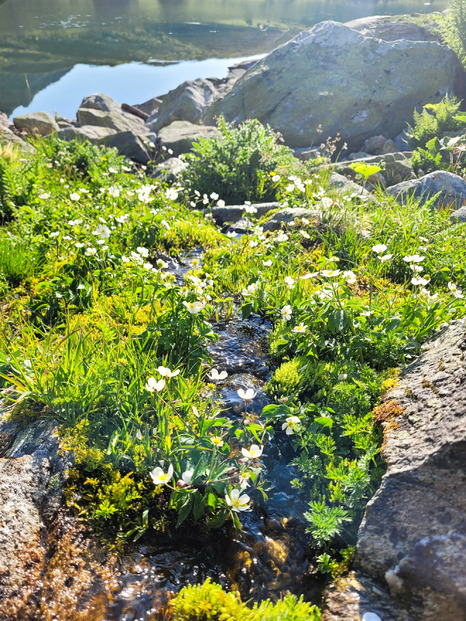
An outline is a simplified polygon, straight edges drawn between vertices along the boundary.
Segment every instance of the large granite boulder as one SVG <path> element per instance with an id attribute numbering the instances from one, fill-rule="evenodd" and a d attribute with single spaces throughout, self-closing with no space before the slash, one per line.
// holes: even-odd
<path id="1" fill-rule="evenodd" d="M 417 198 L 421 198 L 423 203 L 431 199 L 434 195 L 440 193 L 433 204 L 438 207 L 451 207 L 458 209 L 466 199 L 466 181 L 461 177 L 452 173 L 444 171 L 435 171 L 419 179 L 406 181 L 394 185 L 386 190 L 386 193 L 394 197 L 401 204 L 411 197 Z"/>
<path id="2" fill-rule="evenodd" d="M 60 128 L 54 118 L 46 112 L 35 112 L 14 117 L 13 122 L 16 129 L 27 132 L 32 135 L 46 136 L 56 131 Z"/>
<path id="3" fill-rule="evenodd" d="M 466 459 L 466 366 L 465 362 L 466 328 L 464 321 L 460 320 L 447 328 L 428 344 L 420 358 L 405 369 L 398 386 L 391 390 L 373 414 L 384 426 L 383 457 L 387 464 L 387 471 L 376 494 L 368 504 L 359 532 L 355 558 L 356 578 L 327 594 L 327 612 L 323 615 L 324 620 L 360 621 L 365 610 L 376 612 L 383 619 L 399 621 L 458 621 L 465 618 L 466 602 L 466 494 L 464 486 Z M 390 594 L 394 602 L 393 610 L 386 612 L 386 594 Z"/>
<path id="4" fill-rule="evenodd" d="M 12 145 L 26 152 L 31 152 L 35 150 L 33 146 L 21 137 L 14 132 L 14 126 L 10 124 L 10 122 L 6 114 L 0 112 L 0 145 Z"/>
<path id="5" fill-rule="evenodd" d="M 307 147 L 338 135 L 354 152 L 371 136 L 381 134 L 392 139 L 412 120 L 413 110 L 429 102 L 438 102 L 445 94 L 454 92 L 455 80 L 462 71 L 459 61 L 451 50 L 435 41 L 398 39 L 387 41 L 375 36 L 365 35 L 348 25 L 326 20 L 302 33 L 258 62 L 244 74 L 224 98 L 215 102 L 207 109 L 204 119 L 208 124 L 222 112 L 229 121 L 241 122 L 248 118 L 256 118 L 281 132 L 286 144 L 293 147 Z"/>

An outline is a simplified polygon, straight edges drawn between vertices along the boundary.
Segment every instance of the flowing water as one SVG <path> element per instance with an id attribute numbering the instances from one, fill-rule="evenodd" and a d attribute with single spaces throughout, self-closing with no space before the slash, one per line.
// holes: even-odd
<path id="1" fill-rule="evenodd" d="M 105 92 L 121 103 L 135 104 L 165 93 L 185 80 L 200 77 L 225 77 L 228 66 L 247 57 L 265 53 L 294 36 L 297 32 L 325 19 L 345 21 L 369 15 L 432 11 L 445 9 L 447 0 L 234 0 L 89 0 L 0 0 L 0 110 L 9 115 L 41 110 L 73 118 L 82 98 L 94 92 Z"/>

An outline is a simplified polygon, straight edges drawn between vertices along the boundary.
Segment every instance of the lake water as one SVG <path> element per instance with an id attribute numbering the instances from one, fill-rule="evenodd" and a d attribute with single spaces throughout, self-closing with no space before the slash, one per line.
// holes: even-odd
<path id="1" fill-rule="evenodd" d="M 82 98 L 94 92 L 104 92 L 120 102 L 135 104 L 165 93 L 185 80 L 200 77 L 225 77 L 230 65 L 241 60 L 266 53 L 294 36 L 297 32 L 325 19 L 344 21 L 370 15 L 426 12 L 445 9 L 446 0 L 385 0 L 157 0 L 0 0 L 0 110 L 11 116 L 29 111 L 44 110 L 73 118 Z"/>

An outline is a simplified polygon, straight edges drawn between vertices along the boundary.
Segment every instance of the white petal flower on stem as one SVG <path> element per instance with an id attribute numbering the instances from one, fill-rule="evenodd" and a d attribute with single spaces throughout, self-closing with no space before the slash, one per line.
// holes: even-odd
<path id="1" fill-rule="evenodd" d="M 387 246 L 383 244 L 379 244 L 372 247 L 372 251 L 376 253 L 376 254 L 380 254 L 384 252 L 387 248 Z"/>
<path id="2" fill-rule="evenodd" d="M 177 190 L 173 188 L 166 189 L 165 196 L 167 200 L 176 201 L 178 197 L 178 192 Z"/>
<path id="3" fill-rule="evenodd" d="M 330 278 L 337 277 L 341 274 L 341 270 L 337 270 L 339 269 L 335 270 L 323 270 L 320 272 L 323 277 Z"/>
<path id="4" fill-rule="evenodd" d="M 74 192 L 70 194 L 70 200 L 75 201 L 79 201 L 80 199 L 81 198 L 79 193 L 75 192 Z"/>
<path id="5" fill-rule="evenodd" d="M 264 267 L 268 267 L 272 266 L 273 262 L 270 258 L 269 260 L 267 260 L 263 261 L 263 265 Z"/>
<path id="6" fill-rule="evenodd" d="M 417 254 L 413 255 L 409 255 L 404 257 L 403 258 L 404 261 L 409 263 L 413 262 L 414 263 L 418 263 L 423 261 L 425 257 Z"/>
<path id="7" fill-rule="evenodd" d="M 379 259 L 382 263 L 387 262 L 393 257 L 393 254 L 388 254 L 378 257 Z"/>
<path id="8" fill-rule="evenodd" d="M 177 482 L 177 486 L 181 488 L 183 488 L 187 487 L 191 485 L 193 473 L 193 470 L 188 470 L 184 472 L 183 472 L 180 479 Z"/>
<path id="9" fill-rule="evenodd" d="M 251 473 L 247 471 L 245 471 L 239 474 L 239 481 L 241 489 L 242 490 L 244 490 L 249 484 L 250 479 L 251 477 Z"/>
<path id="10" fill-rule="evenodd" d="M 146 384 L 145 389 L 152 393 L 159 392 L 165 387 L 165 379 L 157 380 L 153 377 L 149 377 Z"/>
<path id="11" fill-rule="evenodd" d="M 193 314 L 197 314 L 198 313 L 205 308 L 205 303 L 199 301 L 195 302 L 191 302 L 183 301 L 183 305 L 185 306 L 189 313 Z"/>
<path id="12" fill-rule="evenodd" d="M 240 490 L 236 489 L 233 489 L 230 494 L 225 494 L 225 501 L 232 511 L 238 512 L 245 511 L 249 511 L 250 507 L 249 503 L 251 498 L 246 494 L 240 495 Z"/>
<path id="13" fill-rule="evenodd" d="M 238 396 L 242 399 L 246 401 L 250 401 L 251 400 L 255 397 L 257 393 L 256 392 L 253 388 L 248 388 L 246 391 L 241 388 L 237 390 L 237 392 Z"/>
<path id="14" fill-rule="evenodd" d="M 88 249 L 87 247 L 85 254 L 88 256 L 94 256 L 97 252 L 96 248 L 90 247 Z"/>
<path id="15" fill-rule="evenodd" d="M 255 459 L 259 458 L 262 454 L 263 450 L 263 447 L 261 447 L 255 444 L 252 444 L 249 450 L 243 447 L 241 451 L 243 456 L 247 459 Z"/>
<path id="16" fill-rule="evenodd" d="M 285 284 L 291 289 L 293 289 L 295 286 L 295 282 L 296 282 L 291 276 L 287 276 L 284 280 Z"/>
<path id="17" fill-rule="evenodd" d="M 299 325 L 294 327 L 292 331 L 295 333 L 304 333 L 307 331 L 307 327 L 302 323 Z"/>
<path id="18" fill-rule="evenodd" d="M 291 416 L 286 418 L 286 420 L 282 425 L 282 430 L 285 430 L 286 435 L 290 435 L 292 434 L 298 429 L 299 429 L 301 422 L 298 416 Z"/>
<path id="19" fill-rule="evenodd" d="M 416 286 L 423 286 L 427 285 L 430 281 L 430 277 L 429 279 L 418 277 L 414 277 L 411 279 L 411 283 Z"/>
<path id="20" fill-rule="evenodd" d="M 170 482 L 173 475 L 174 470 L 172 465 L 170 464 L 166 473 L 164 473 L 163 468 L 159 467 L 154 468 L 154 470 L 150 472 L 150 476 L 152 479 L 155 485 L 164 485 Z"/>
<path id="21" fill-rule="evenodd" d="M 353 271 L 344 271 L 343 274 L 343 276 L 347 284 L 353 284 L 357 282 L 357 278 Z"/>
<path id="22" fill-rule="evenodd" d="M 291 318 L 292 314 L 292 310 L 290 305 L 285 305 L 281 310 L 281 314 L 284 320 L 289 321 Z"/>
<path id="23" fill-rule="evenodd" d="M 209 378 L 214 381 L 223 380 L 224 378 L 225 380 L 228 375 L 228 373 L 224 370 L 220 372 L 215 368 L 212 368 L 209 374 Z"/>
<path id="24" fill-rule="evenodd" d="M 459 298 L 459 299 L 464 297 L 462 292 L 461 289 L 458 288 L 455 283 L 451 282 L 449 282 L 448 285 L 448 287 L 454 297 Z"/>
<path id="25" fill-rule="evenodd" d="M 106 239 L 110 237 L 111 232 L 109 228 L 105 225 L 101 224 L 91 233 L 94 235 L 99 236 L 104 239 Z"/>
<path id="26" fill-rule="evenodd" d="M 170 378 L 175 377 L 180 373 L 180 370 L 178 369 L 174 371 L 172 371 L 168 368 L 167 367 L 159 366 L 157 370 L 162 377 Z"/>

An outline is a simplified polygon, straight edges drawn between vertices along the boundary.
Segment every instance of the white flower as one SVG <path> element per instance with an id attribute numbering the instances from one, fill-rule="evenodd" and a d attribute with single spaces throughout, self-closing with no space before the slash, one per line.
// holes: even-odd
<path id="1" fill-rule="evenodd" d="M 211 370 L 209 374 L 209 378 L 214 381 L 221 380 L 225 379 L 228 375 L 227 371 L 223 371 L 219 372 L 216 368 L 211 369 Z"/>
<path id="2" fill-rule="evenodd" d="M 430 281 L 430 278 L 414 277 L 411 279 L 411 283 L 416 286 L 423 286 L 427 285 Z"/>
<path id="3" fill-rule="evenodd" d="M 80 199 L 81 198 L 79 193 L 75 192 L 74 192 L 70 194 L 70 200 L 75 201 L 79 201 Z"/>
<path id="4" fill-rule="evenodd" d="M 83 248 L 85 245 L 85 244 L 80 242 L 76 242 L 75 245 L 75 247 L 79 248 Z"/>
<path id="5" fill-rule="evenodd" d="M 259 282 L 256 281 L 256 282 L 250 284 L 247 288 L 242 290 L 242 294 L 243 296 L 247 296 L 252 294 L 259 289 Z"/>
<path id="6" fill-rule="evenodd" d="M 291 318 L 292 314 L 292 310 L 290 305 L 286 305 L 281 309 L 281 313 L 282 317 L 285 321 L 289 321 Z"/>
<path id="7" fill-rule="evenodd" d="M 323 270 L 320 272 L 323 277 L 333 278 L 334 277 L 338 277 L 342 271 L 337 269 L 338 270 Z"/>
<path id="8" fill-rule="evenodd" d="M 263 450 L 263 447 L 259 447 L 258 445 L 254 444 L 252 444 L 249 450 L 243 447 L 241 451 L 243 456 L 247 459 L 255 459 L 259 458 L 262 454 Z"/>
<path id="9" fill-rule="evenodd" d="M 181 479 L 177 481 L 177 486 L 183 488 L 188 486 L 191 485 L 193 473 L 193 470 L 188 470 L 184 472 L 183 472 L 181 476 Z"/>
<path id="10" fill-rule="evenodd" d="M 55 238 L 59 236 L 59 232 L 57 231 L 55 232 L 53 232 L 49 234 L 50 239 L 51 238 Z"/>
<path id="11" fill-rule="evenodd" d="M 111 232 L 109 228 L 105 225 L 101 224 L 91 233 L 94 235 L 99 236 L 104 239 L 106 239 L 110 237 Z"/>
<path id="12" fill-rule="evenodd" d="M 257 208 L 254 206 L 250 204 L 245 203 L 245 209 L 246 213 L 251 214 L 253 214 L 257 213 Z"/>
<path id="13" fill-rule="evenodd" d="M 124 215 L 116 217 L 115 219 L 118 223 L 122 224 L 126 222 L 129 218 L 129 216 L 128 214 L 124 214 Z"/>
<path id="14" fill-rule="evenodd" d="M 88 256 L 94 256 L 97 252 L 97 250 L 96 249 L 92 247 L 88 247 L 86 250 L 85 254 Z"/>
<path id="15" fill-rule="evenodd" d="M 357 279 L 356 275 L 351 271 L 344 271 L 343 273 L 343 277 L 344 277 L 347 284 L 352 284 L 356 283 Z"/>
<path id="16" fill-rule="evenodd" d="M 250 477 L 251 477 L 251 473 L 247 471 L 245 471 L 239 474 L 239 481 L 241 489 L 242 490 L 243 490 L 248 486 Z"/>
<path id="17" fill-rule="evenodd" d="M 302 323 L 298 326 L 295 326 L 292 331 L 295 333 L 304 333 L 307 331 L 307 327 Z"/>
<path id="18" fill-rule="evenodd" d="M 412 262 L 416 263 L 421 262 L 423 261 L 425 257 L 417 254 L 413 255 L 409 255 L 402 258 L 406 262 Z"/>
<path id="19" fill-rule="evenodd" d="M 199 301 L 195 302 L 191 302 L 183 301 L 183 305 L 185 306 L 189 313 L 193 314 L 197 314 L 198 313 L 205 308 L 205 303 Z"/>
<path id="20" fill-rule="evenodd" d="M 291 289 L 293 289 L 295 285 L 295 281 L 291 276 L 287 276 L 284 280 L 285 284 Z"/>
<path id="21" fill-rule="evenodd" d="M 288 235 L 285 233 L 281 232 L 276 236 L 275 241 L 280 242 L 284 242 L 288 240 Z"/>
<path id="22" fill-rule="evenodd" d="M 250 240 L 249 242 L 249 246 L 252 248 L 257 247 L 258 245 L 258 241 L 256 240 Z"/>
<path id="23" fill-rule="evenodd" d="M 213 192 L 210 194 L 210 198 L 215 201 L 217 201 L 219 199 L 219 195 L 215 192 Z"/>
<path id="24" fill-rule="evenodd" d="M 409 267 L 413 272 L 418 273 L 422 272 L 424 268 L 423 267 L 423 266 L 412 263 Z"/>
<path id="25" fill-rule="evenodd" d="M 280 175 L 276 174 L 277 175 L 272 176 L 272 182 L 277 183 L 279 180 L 280 182 Z"/>
<path id="26" fill-rule="evenodd" d="M 217 436 L 212 436 L 211 439 L 212 444 L 216 447 L 221 448 L 224 444 L 224 442 L 221 437 Z"/>
<path id="27" fill-rule="evenodd" d="M 174 371 L 172 371 L 168 368 L 162 366 L 158 366 L 157 370 L 162 377 L 170 378 L 175 377 L 180 373 L 180 370 L 178 369 Z"/>
<path id="28" fill-rule="evenodd" d="M 227 504 L 231 509 L 233 511 L 237 512 L 250 510 L 249 501 L 250 503 L 250 497 L 246 494 L 240 495 L 240 490 L 234 488 L 229 495 L 226 493 L 225 498 Z"/>
<path id="29" fill-rule="evenodd" d="M 298 430 L 300 426 L 301 422 L 298 416 L 291 416 L 287 417 L 285 423 L 282 424 L 282 430 L 285 430 L 286 435 L 290 435 L 294 433 L 294 431 Z"/>
<path id="30" fill-rule="evenodd" d="M 300 277 L 300 279 L 305 280 L 312 278 L 314 278 L 318 276 L 319 274 L 319 272 L 314 272 L 312 273 L 307 273 L 304 275 Z"/>
<path id="31" fill-rule="evenodd" d="M 264 267 L 268 267 L 272 266 L 273 262 L 270 258 L 269 260 L 263 261 L 263 265 Z"/>
<path id="32" fill-rule="evenodd" d="M 152 393 L 159 392 L 165 387 L 165 380 L 163 379 L 157 381 L 154 377 L 149 377 L 146 384 L 145 389 Z"/>
<path id="33" fill-rule="evenodd" d="M 251 401 L 256 395 L 257 394 L 255 390 L 249 387 L 246 391 L 240 388 L 237 392 L 238 396 L 242 399 L 246 401 Z"/>
<path id="34" fill-rule="evenodd" d="M 149 255 L 149 251 L 147 248 L 143 247 L 137 247 L 137 251 L 140 256 L 144 258 L 147 258 Z"/>
<path id="35" fill-rule="evenodd" d="M 225 207 L 225 201 L 221 199 L 220 198 L 217 202 L 217 206 L 221 208 Z"/>
<path id="36" fill-rule="evenodd" d="M 455 298 L 462 298 L 464 297 L 462 292 L 461 289 L 458 288 L 455 283 L 451 282 L 449 282 L 448 285 L 449 290 L 450 290 Z"/>
<path id="37" fill-rule="evenodd" d="M 47 192 L 42 192 L 37 196 L 42 200 L 48 200 L 46 199 L 50 198 L 51 194 Z"/>
<path id="38" fill-rule="evenodd" d="M 380 254 L 386 250 L 387 248 L 387 246 L 383 244 L 379 244 L 372 247 L 372 251 L 376 253 L 376 254 Z"/>
<path id="39" fill-rule="evenodd" d="M 155 485 L 164 485 L 170 482 L 173 475 L 174 470 L 172 465 L 170 464 L 166 473 L 164 473 L 162 468 L 157 466 L 154 470 L 150 472 L 150 476 L 152 479 Z"/>
<path id="40" fill-rule="evenodd" d="M 378 257 L 381 262 L 383 263 L 389 261 L 393 256 L 393 254 L 385 254 L 387 255 L 380 256 Z"/>
<path id="41" fill-rule="evenodd" d="M 116 186 L 109 186 L 107 190 L 109 195 L 114 198 L 116 198 L 120 196 L 120 189 Z"/>
<path id="42" fill-rule="evenodd" d="M 174 188 L 168 188 L 165 193 L 165 198 L 166 196 L 167 200 L 176 201 L 178 197 L 178 191 Z"/>

